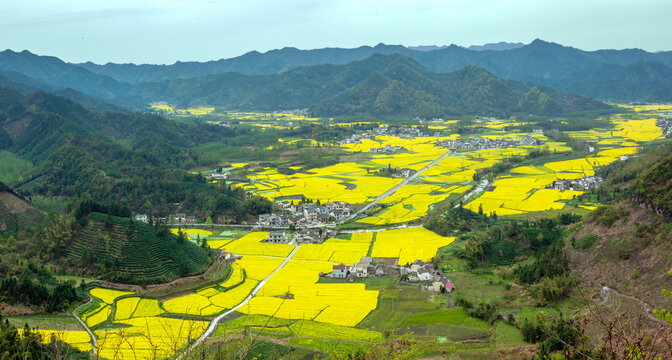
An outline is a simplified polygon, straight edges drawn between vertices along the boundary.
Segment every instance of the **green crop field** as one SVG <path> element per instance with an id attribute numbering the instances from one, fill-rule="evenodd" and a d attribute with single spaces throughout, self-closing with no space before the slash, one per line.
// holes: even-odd
<path id="1" fill-rule="evenodd" d="M 220 325 L 215 335 L 225 335 L 243 332 L 246 328 L 253 332 L 268 334 L 297 336 L 332 339 L 338 339 L 346 341 L 369 342 L 377 342 L 383 339 L 382 333 L 373 331 L 306 320 L 289 320 L 281 319 L 260 315 L 250 315 L 240 317 Z"/>
<path id="2" fill-rule="evenodd" d="M 360 328 L 369 329 L 375 329 L 379 331 L 390 330 L 394 330 L 399 327 L 414 314 L 425 311 L 438 310 L 438 305 L 429 301 L 429 294 L 419 289 L 415 286 L 404 285 L 396 287 L 387 287 L 380 291 L 378 307 L 367 316 L 359 325 Z"/>

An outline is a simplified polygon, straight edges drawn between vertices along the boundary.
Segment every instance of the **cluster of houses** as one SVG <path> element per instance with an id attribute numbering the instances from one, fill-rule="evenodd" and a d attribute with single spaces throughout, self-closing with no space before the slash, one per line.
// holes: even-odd
<path id="1" fill-rule="evenodd" d="M 268 227 L 303 226 L 333 223 L 349 217 L 352 211 L 352 207 L 349 203 L 341 201 L 329 202 L 323 205 L 312 203 L 303 203 L 296 205 L 286 202 L 281 202 L 277 205 L 285 212 L 277 214 L 273 213 L 259 215 L 257 225 Z"/>
<path id="2" fill-rule="evenodd" d="M 416 170 L 415 170 L 408 168 L 384 168 L 380 170 L 378 170 L 376 174 L 380 176 L 385 176 L 395 178 L 407 178 L 416 173 Z"/>
<path id="3" fill-rule="evenodd" d="M 539 139 L 535 138 L 530 135 L 528 135 L 520 140 L 516 138 L 511 139 L 497 138 L 492 139 L 490 138 L 478 137 L 467 139 L 445 140 L 437 140 L 435 145 L 453 150 L 460 149 L 472 149 L 477 150 L 501 148 L 505 148 L 517 146 L 537 146 L 542 143 Z"/>
<path id="4" fill-rule="evenodd" d="M 603 177 L 595 176 L 587 176 L 582 178 L 573 180 L 556 180 L 548 187 L 558 190 L 562 191 L 571 190 L 569 191 L 578 190 L 589 190 L 598 188 L 604 181 Z"/>
<path id="5" fill-rule="evenodd" d="M 454 288 L 454 285 L 450 279 L 439 269 L 434 269 L 433 264 L 424 262 L 420 260 L 417 260 L 410 265 L 400 268 L 401 275 L 407 275 L 410 282 L 422 282 L 426 283 L 425 287 L 427 291 L 441 292 L 444 287 L 446 292 L 452 292 Z"/>
<path id="6" fill-rule="evenodd" d="M 302 229 L 293 233 L 293 235 L 290 242 L 290 237 L 283 231 L 271 231 L 268 236 L 263 242 L 278 244 L 286 244 L 291 243 L 299 245 L 302 244 L 320 244 L 330 237 L 336 237 L 336 232 L 324 229 Z"/>
<path id="7" fill-rule="evenodd" d="M 416 173 L 416 171 L 412 169 L 408 168 L 402 168 L 400 169 L 399 169 L 391 175 L 394 178 L 407 178 Z"/>
<path id="8" fill-rule="evenodd" d="M 176 213 L 167 218 L 165 217 L 151 217 L 155 223 L 162 223 L 183 224 L 192 224 L 198 222 L 195 216 L 186 215 L 185 213 Z M 150 217 L 145 213 L 142 214 L 138 213 L 133 217 L 135 221 L 143 222 L 145 223 L 149 223 Z"/>
<path id="9" fill-rule="evenodd" d="M 228 174 L 224 172 L 213 172 L 208 175 L 208 178 L 212 180 L 225 180 L 228 178 Z"/>
<path id="10" fill-rule="evenodd" d="M 405 150 L 403 147 L 399 146 L 392 146 L 388 144 L 383 147 L 376 148 L 372 148 L 370 149 L 370 153 L 384 154 L 393 154 L 397 152 L 403 151 Z"/>
<path id="11" fill-rule="evenodd" d="M 361 144 L 363 139 L 375 140 L 375 135 L 371 133 L 356 133 L 338 142 L 339 145 L 348 144 Z"/>
<path id="12" fill-rule="evenodd" d="M 371 131 L 373 134 L 378 135 L 393 136 L 403 138 L 412 138 L 426 136 L 422 131 L 422 130 L 416 127 L 404 126 L 397 126 L 381 125 L 380 127 L 376 128 Z"/>
<path id="13" fill-rule="evenodd" d="M 333 278 L 351 279 L 356 278 L 363 278 L 371 276 L 382 276 L 386 274 L 382 266 L 378 266 L 371 257 L 362 257 L 358 263 L 349 266 L 341 263 L 333 266 L 332 273 L 328 275 Z"/>
<path id="14" fill-rule="evenodd" d="M 436 292 L 441 292 L 443 288 L 447 292 L 452 292 L 454 288 L 453 282 L 444 274 L 442 270 L 435 269 L 432 264 L 418 260 L 411 264 L 403 267 L 397 266 L 393 268 L 398 271 L 401 276 L 406 275 L 409 282 L 417 282 L 422 283 L 425 290 Z M 375 263 L 371 257 L 362 257 L 358 263 L 349 266 L 343 263 L 333 266 L 331 274 L 320 274 L 326 276 L 337 279 L 342 279 L 351 280 L 355 278 L 362 278 L 374 276 L 383 276 L 391 271 L 383 265 Z"/>
<path id="15" fill-rule="evenodd" d="M 375 140 L 376 135 L 393 136 L 403 138 L 412 138 L 426 136 L 422 131 L 422 130 L 416 127 L 402 126 L 396 126 L 382 125 L 364 133 L 354 134 L 338 142 L 339 145 L 348 144 L 361 144 L 361 140 L 366 139 Z M 402 150 L 404 149 L 400 147 L 387 146 L 375 149 L 371 149 L 371 152 L 376 153 L 391 153 Z M 435 136 L 439 135 L 437 132 Z"/>
<path id="16" fill-rule="evenodd" d="M 669 136 L 672 132 L 672 114 L 664 114 L 659 116 L 657 123 L 658 126 L 661 127 L 664 136 Z"/>
<path id="17" fill-rule="evenodd" d="M 276 117 L 284 115 L 285 115 L 305 116 L 309 115 L 309 109 L 306 108 L 302 109 L 285 110 L 277 111 L 273 111 L 272 116 Z"/>

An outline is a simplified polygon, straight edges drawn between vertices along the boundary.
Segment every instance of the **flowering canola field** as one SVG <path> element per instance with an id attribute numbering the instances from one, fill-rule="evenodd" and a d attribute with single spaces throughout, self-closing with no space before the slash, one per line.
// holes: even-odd
<path id="1" fill-rule="evenodd" d="M 78 331 L 71 330 L 67 331 L 63 330 L 43 330 L 39 329 L 37 330 L 30 330 L 38 333 L 44 343 L 50 343 L 53 336 L 59 341 L 67 343 L 81 351 L 90 351 L 92 348 L 91 339 L 88 333 L 84 330 Z M 24 329 L 18 327 L 18 335 L 22 336 Z"/>
<path id="2" fill-rule="evenodd" d="M 430 261 L 439 248 L 453 243 L 454 237 L 442 237 L 422 227 L 352 234 L 349 240 L 331 238 L 320 244 L 302 244 L 284 267 L 275 272 L 253 298 L 237 311 L 249 315 L 230 321 L 231 327 L 264 323 L 270 315 L 286 324 L 274 330 L 280 333 L 325 336 L 362 341 L 379 341 L 383 336 L 379 332 L 354 329 L 378 304 L 378 291 L 368 290 L 363 283 L 318 283 L 320 273 L 329 273 L 338 263 L 353 264 L 368 254 L 375 258 L 391 258 L 403 265 L 417 260 Z M 88 326 L 95 327 L 99 355 L 106 359 L 151 359 L 171 356 L 204 331 L 208 324 L 193 317 L 211 317 L 240 304 L 266 278 L 278 268 L 293 249 L 294 245 L 264 243 L 267 232 L 252 232 L 236 240 L 217 240 L 208 242 L 212 246 L 243 257 L 233 263 L 230 277 L 220 283 L 201 288 L 192 293 L 161 301 L 141 297 L 131 292 L 97 288 L 90 291 L 98 304 L 81 316 Z M 598 149 L 586 157 L 517 167 L 498 177 L 482 194 L 464 206 L 474 211 L 483 210 L 484 214 L 517 215 L 528 212 L 562 209 L 567 201 L 583 191 L 560 191 L 546 187 L 558 179 L 570 180 L 595 175 L 595 168 L 637 153 L 641 143 L 661 138 L 662 132 L 653 114 L 661 109 L 642 106 L 633 109 L 650 117 L 640 121 L 613 116 L 614 130 L 595 129 L 565 133 L 597 144 Z M 409 139 L 385 136 L 362 140 L 360 144 L 344 144 L 342 149 L 352 152 L 366 152 L 389 145 L 404 148 L 398 153 L 373 155 L 371 160 L 362 163 L 348 162 L 311 170 L 296 167 L 297 173 L 290 175 L 279 174 L 275 169 L 268 168 L 249 176 L 249 182 L 237 185 L 272 200 L 282 196 L 301 195 L 323 202 L 343 200 L 353 204 L 369 202 L 403 180 L 374 175 L 376 171 L 388 166 L 419 170 L 445 153 L 446 149 L 434 145 L 437 139 L 458 139 L 460 134 L 442 137 L 420 137 Z M 476 170 L 490 167 L 512 156 L 525 156 L 533 147 L 520 147 L 478 150 L 452 154 L 424 172 L 419 178 L 381 201 L 385 209 L 358 222 L 375 225 L 395 224 L 420 219 L 435 204 L 454 194 L 469 192 Z M 79 331 L 40 330 L 47 336 L 54 333 L 61 339 L 83 350 L 92 348 L 87 333 Z M 517 125 L 510 122 L 484 121 L 478 125 L 492 130 L 488 136 L 502 138 L 521 137 L 520 133 L 505 132 L 504 128 Z M 541 148 L 556 153 L 572 150 L 563 144 L 554 142 L 540 134 L 533 134 L 546 142 Z M 182 231 L 191 236 L 211 236 L 210 231 L 191 229 Z M 436 130 L 445 130 L 450 122 L 433 124 Z M 182 315 L 192 316 L 192 320 L 173 318 Z M 584 209 L 593 210 L 597 204 L 586 204 Z M 240 117 L 260 115 L 239 113 Z M 113 327 L 99 326 L 111 323 Z"/>
<path id="3" fill-rule="evenodd" d="M 419 226 L 418 228 L 400 229 L 390 230 L 378 232 L 373 246 L 372 257 L 389 258 L 398 258 L 398 264 L 403 265 L 411 263 L 416 260 L 429 261 L 435 256 L 439 248 L 446 246 L 454 241 L 455 237 L 444 237 Z"/>

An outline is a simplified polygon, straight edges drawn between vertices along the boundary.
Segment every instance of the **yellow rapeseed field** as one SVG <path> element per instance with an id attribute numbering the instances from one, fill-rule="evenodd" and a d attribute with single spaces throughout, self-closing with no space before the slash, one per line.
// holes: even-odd
<path id="1" fill-rule="evenodd" d="M 90 291 L 90 295 L 100 299 L 104 302 L 108 304 L 113 304 L 114 300 L 119 297 L 133 294 L 133 292 L 125 291 L 114 290 L 101 288 L 95 288 Z"/>
<path id="2" fill-rule="evenodd" d="M 124 360 L 137 359 L 153 359 L 170 357 L 187 344 L 188 340 L 196 338 L 201 335 L 207 326 L 209 322 L 168 318 L 148 317 L 141 317 L 116 322 L 128 327 L 111 330 L 101 330 L 95 332 L 98 339 L 97 354 L 103 358 Z"/>
<path id="3" fill-rule="evenodd" d="M 81 351 L 89 352 L 92 348 L 91 339 L 89 334 L 85 331 L 67 330 L 44 330 L 41 329 L 37 330 L 30 330 L 38 333 L 41 337 L 43 343 L 50 343 L 53 336 L 59 341 L 67 343 Z M 18 335 L 22 336 L 24 329 L 18 328 Z"/>
<path id="4" fill-rule="evenodd" d="M 238 261 L 237 263 L 232 264 L 232 272 L 228 279 L 224 282 L 219 285 L 222 287 L 227 288 L 235 285 L 238 284 L 244 280 L 244 275 L 243 270 Z"/>
<path id="5" fill-rule="evenodd" d="M 88 327 L 94 327 L 108 320 L 109 317 L 112 311 L 111 305 L 104 305 L 101 309 L 94 312 L 87 313 L 82 316 L 82 320 L 86 322 Z"/>
<path id="6" fill-rule="evenodd" d="M 114 320 L 124 320 L 130 318 L 135 310 L 140 300 L 140 297 L 132 297 L 128 298 L 125 298 L 118 301 L 117 300 L 115 314 Z"/>
<path id="7" fill-rule="evenodd" d="M 199 316 L 202 309 L 212 305 L 208 297 L 198 294 L 190 294 L 168 300 L 162 303 L 163 308 L 170 313 L 192 315 Z"/>
<path id="8" fill-rule="evenodd" d="M 317 284 L 320 272 L 331 272 L 334 262 L 328 262 L 301 260 L 292 260 L 272 277 L 254 298 L 238 311 L 251 314 L 260 314 L 290 319 L 306 319 L 346 326 L 353 326 L 360 322 L 367 314 L 377 306 L 378 291 L 365 290 L 364 284 Z M 357 306 L 351 306 L 352 302 L 357 302 Z"/>
<path id="9" fill-rule="evenodd" d="M 293 246 L 288 244 L 278 244 L 266 243 L 262 242 L 268 237 L 268 232 L 253 232 L 251 233 L 231 242 L 224 247 L 226 251 L 234 254 L 243 255 L 267 255 L 285 257 L 293 250 Z"/>
<path id="10" fill-rule="evenodd" d="M 166 312 L 160 308 L 158 300 L 154 299 L 148 299 L 142 298 L 138 304 L 132 316 L 133 317 L 152 317 L 161 315 Z"/>
<path id="11" fill-rule="evenodd" d="M 361 258 L 367 254 L 371 242 L 354 242 L 349 240 L 333 239 L 328 239 L 321 244 L 302 244 L 297 252 L 292 259 L 301 260 L 315 260 L 326 261 L 349 264 L 357 263 Z"/>
<path id="12" fill-rule="evenodd" d="M 373 257 L 394 258 L 399 258 L 398 263 L 402 265 L 413 262 L 417 260 L 430 261 L 436 254 L 439 248 L 448 245 L 454 241 L 455 237 L 444 237 L 423 228 L 411 228 L 407 229 L 397 229 L 377 232 L 371 256 Z"/>

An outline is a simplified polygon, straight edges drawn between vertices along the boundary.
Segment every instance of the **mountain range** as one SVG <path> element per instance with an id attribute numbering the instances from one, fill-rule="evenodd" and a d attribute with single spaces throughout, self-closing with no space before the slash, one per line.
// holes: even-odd
<path id="1" fill-rule="evenodd" d="M 584 110 L 607 109 L 605 105 L 581 96 L 559 93 L 549 89 L 542 90 L 513 81 L 507 81 L 497 78 L 480 67 L 469 66 L 451 73 L 433 73 L 410 58 L 400 55 L 374 55 L 368 58 L 343 65 L 319 65 L 302 67 L 278 74 L 264 75 L 244 75 L 236 73 L 226 73 L 199 78 L 169 80 L 158 83 L 139 84 L 132 92 L 137 99 L 166 99 L 170 102 L 190 106 L 205 104 L 235 108 L 254 108 L 262 110 L 308 108 L 316 115 L 326 116 L 375 114 L 388 116 L 395 115 L 430 117 L 469 114 L 477 114 L 503 116 L 521 112 L 548 115 Z"/>
<path id="2" fill-rule="evenodd" d="M 585 51 L 540 40 L 536 40 L 527 45 L 503 43 L 467 48 L 457 46 L 412 48 L 396 45 L 363 46 L 355 49 L 328 48 L 311 50 L 287 48 L 260 53 L 253 51 L 238 57 L 205 62 L 178 62 L 172 65 L 67 63 L 55 57 L 35 55 L 27 51 L 17 52 L 7 50 L 0 53 L 0 84 L 24 92 L 33 89 L 55 92 L 98 110 L 107 108 L 100 100 L 131 108 L 145 107 L 148 102 L 160 100 L 189 105 L 204 104 L 253 109 L 309 108 L 322 114 L 329 110 L 352 114 L 399 111 L 399 105 L 394 108 L 384 105 L 385 96 L 375 104 L 383 90 L 388 89 L 385 93 L 400 91 L 409 107 L 400 112 L 407 114 L 417 111 L 428 114 L 490 114 L 491 104 L 485 104 L 481 107 L 467 106 L 456 98 L 471 99 L 475 93 L 462 94 L 452 90 L 465 88 L 466 84 L 457 85 L 446 79 L 460 78 L 459 74 L 474 72 L 473 66 L 481 68 L 497 81 L 507 85 L 507 90 L 516 89 L 524 94 L 534 87 L 557 101 L 559 91 L 578 94 L 604 101 L 625 102 L 672 102 L 672 51 L 652 53 L 637 49 Z M 583 100 L 570 103 L 591 104 L 586 108 L 549 104 L 541 113 L 546 114 L 595 108 L 595 104 Z M 495 104 L 501 102 L 509 104 L 498 114 L 509 114 L 517 111 L 538 113 L 539 109 L 529 109 L 513 106 L 511 98 L 490 100 Z M 517 92 L 503 94 L 486 90 L 488 96 L 519 97 Z M 343 108 L 338 109 L 339 101 L 343 101 Z"/>

